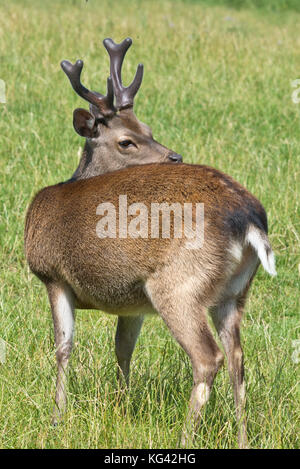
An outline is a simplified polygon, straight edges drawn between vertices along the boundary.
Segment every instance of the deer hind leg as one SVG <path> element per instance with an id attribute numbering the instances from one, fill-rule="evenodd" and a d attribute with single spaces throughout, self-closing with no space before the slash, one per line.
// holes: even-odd
<path id="1" fill-rule="evenodd" d="M 118 379 L 120 384 L 122 384 L 122 374 L 124 378 L 126 385 L 129 386 L 130 362 L 133 351 L 143 323 L 144 317 L 142 316 L 119 316 L 115 339 L 115 348 L 118 364 Z"/>
<path id="2" fill-rule="evenodd" d="M 185 288 L 184 284 L 180 287 L 174 289 L 168 296 L 164 295 L 163 291 L 159 286 L 151 285 L 149 281 L 146 288 L 153 305 L 163 319 L 175 338 L 188 355 L 191 361 L 193 373 L 193 386 L 191 394 L 188 413 L 184 427 L 181 440 L 182 446 L 187 447 L 192 444 L 193 438 L 201 422 L 201 410 L 208 400 L 210 395 L 214 379 L 218 370 L 223 363 L 224 357 L 215 340 L 208 326 L 205 309 L 195 298 L 195 296 L 183 294 Z"/>
<path id="3" fill-rule="evenodd" d="M 71 352 L 73 340 L 74 322 L 74 299 L 71 290 L 66 285 L 50 284 L 47 287 L 53 317 L 55 341 L 56 345 L 57 373 L 55 404 L 53 412 L 52 422 L 55 426 L 59 422 L 65 410 L 66 404 L 66 390 L 67 368 Z"/>
<path id="4" fill-rule="evenodd" d="M 248 445 L 247 439 L 246 420 L 245 410 L 246 400 L 244 373 L 243 352 L 240 339 L 240 324 L 242 316 L 242 309 L 238 304 L 237 299 L 226 299 L 217 306 L 211 309 L 211 315 L 223 346 L 227 357 L 229 374 L 233 388 L 238 428 L 238 440 L 240 448 L 246 448 Z"/>
<path id="5" fill-rule="evenodd" d="M 206 321 L 188 321 L 190 326 L 195 328 L 195 333 L 191 335 L 188 329 L 185 333 L 177 334 L 177 340 L 187 353 L 191 359 L 193 374 L 193 386 L 191 394 L 188 413 L 182 434 L 181 441 L 182 446 L 187 447 L 193 442 L 193 438 L 201 422 L 201 411 L 203 407 L 209 399 L 214 379 L 219 369 L 222 365 L 224 360 L 223 354 L 217 345 Z M 198 312 L 205 313 L 199 307 Z M 169 326 L 172 332 L 172 327 Z"/>

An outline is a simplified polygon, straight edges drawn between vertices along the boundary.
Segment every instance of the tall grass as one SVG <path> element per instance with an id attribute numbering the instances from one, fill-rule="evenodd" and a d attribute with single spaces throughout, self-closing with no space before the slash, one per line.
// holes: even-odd
<path id="1" fill-rule="evenodd" d="M 124 65 L 124 81 L 129 82 L 139 61 L 145 64 L 145 77 L 136 102 L 136 112 L 139 118 L 149 124 L 158 140 L 183 155 L 186 162 L 209 164 L 230 174 L 262 200 L 269 216 L 270 236 L 277 258 L 278 277 L 271 279 L 260 269 L 253 285 L 245 313 L 242 336 L 244 345 L 248 396 L 249 441 L 253 448 L 299 448 L 299 365 L 293 361 L 293 340 L 300 339 L 299 310 L 299 176 L 300 104 L 293 103 L 291 81 L 300 77 L 299 13 L 287 10 L 284 15 L 251 9 L 234 10 L 226 5 L 210 7 L 213 2 L 155 1 L 63 1 L 13 0 L 0 5 L 0 78 L 6 82 L 7 104 L 0 104 L 0 165 L 1 175 L 0 198 L 1 235 L 0 336 L 6 346 L 6 359 L 0 366 L 0 448 L 94 448 L 174 448 L 185 416 L 192 380 L 189 361 L 159 318 L 152 317 L 146 320 L 133 358 L 131 391 L 121 397 L 117 392 L 113 346 L 116 319 L 97 312 L 78 311 L 74 351 L 70 368 L 68 410 L 63 427 L 51 428 L 49 416 L 53 405 L 56 372 L 53 333 L 48 301 L 42 285 L 29 271 L 24 258 L 23 247 L 24 218 L 30 199 L 39 188 L 68 178 L 76 167 L 83 140 L 72 130 L 72 110 L 86 105 L 74 93 L 59 66 L 60 60 L 81 58 L 85 61 L 84 84 L 103 93 L 108 72 L 108 57 L 100 42 L 106 37 L 113 37 L 117 42 L 130 35 L 134 42 Z M 217 376 L 211 401 L 207 407 L 194 448 L 233 448 L 237 446 L 233 400 L 226 369 Z"/>

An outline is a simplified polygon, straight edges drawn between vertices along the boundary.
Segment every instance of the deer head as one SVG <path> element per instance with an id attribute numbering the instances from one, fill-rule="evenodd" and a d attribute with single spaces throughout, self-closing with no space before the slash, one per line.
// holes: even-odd
<path id="1" fill-rule="evenodd" d="M 110 76 L 107 80 L 107 95 L 103 95 L 89 90 L 82 85 L 80 77 L 84 63 L 79 59 L 74 65 L 64 59 L 61 64 L 63 70 L 68 77 L 74 90 L 77 94 L 90 103 L 89 111 L 80 108 L 75 110 L 73 116 L 73 124 L 77 133 L 87 139 L 78 167 L 73 175 L 71 180 L 85 179 L 129 166 L 151 163 L 170 162 L 178 163 L 182 161 L 181 156 L 154 140 L 150 127 L 138 120 L 133 112 L 134 98 L 141 84 L 143 75 L 143 65 L 139 64 L 133 82 L 127 87 L 123 86 L 121 76 L 122 65 L 126 52 L 133 42 L 129 37 L 118 45 L 111 39 L 107 38 L 103 41 L 104 45 L 110 56 Z"/>

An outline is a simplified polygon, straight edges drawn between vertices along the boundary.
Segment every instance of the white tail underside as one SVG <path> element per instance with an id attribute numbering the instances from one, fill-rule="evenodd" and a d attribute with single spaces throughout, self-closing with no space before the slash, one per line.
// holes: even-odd
<path id="1" fill-rule="evenodd" d="M 248 232 L 246 236 L 245 242 L 251 244 L 251 245 L 257 253 L 263 267 L 269 274 L 273 276 L 277 275 L 275 264 L 275 257 L 273 252 L 268 238 L 266 234 L 262 231 L 252 225 L 251 225 Z"/>

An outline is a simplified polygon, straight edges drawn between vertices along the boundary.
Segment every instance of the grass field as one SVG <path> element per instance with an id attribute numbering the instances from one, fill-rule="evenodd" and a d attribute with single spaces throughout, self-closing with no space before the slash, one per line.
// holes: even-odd
<path id="1" fill-rule="evenodd" d="M 72 129 L 72 112 L 75 107 L 87 107 L 73 91 L 59 65 L 62 59 L 85 61 L 84 82 L 91 88 L 104 92 L 108 68 L 108 58 L 101 42 L 107 36 L 119 42 L 128 35 L 135 41 L 124 64 L 124 78 L 129 82 L 139 61 L 145 64 L 145 76 L 135 106 L 138 117 L 151 126 L 156 139 L 184 156 L 184 162 L 209 164 L 228 173 L 245 186 L 263 202 L 269 217 L 270 237 L 277 259 L 278 276 L 272 279 L 260 268 L 249 297 L 242 329 L 248 396 L 248 432 L 251 448 L 299 448 L 300 416 L 299 366 L 294 341 L 300 339 L 299 310 L 299 222 L 300 104 L 293 103 L 291 82 L 300 77 L 300 12 L 296 2 L 279 2 L 282 8 L 255 8 L 256 2 L 247 2 L 247 8 L 231 9 L 228 1 L 95 1 L 12 0 L 0 3 L 0 77 L 6 84 L 6 104 L 0 104 L 1 234 L 0 333 L 1 342 L 0 387 L 0 448 L 176 448 L 193 380 L 189 360 L 158 317 L 146 319 L 133 359 L 130 392 L 120 400 L 117 393 L 116 362 L 113 348 L 116 319 L 97 312 L 78 311 L 74 350 L 71 359 L 67 413 L 64 425 L 52 429 L 49 418 L 53 405 L 56 370 L 54 341 L 50 310 L 43 286 L 29 271 L 23 253 L 24 216 L 31 198 L 38 189 L 68 178 L 76 168 L 83 141 Z M 237 448 L 234 406 L 227 370 L 220 370 L 194 448 Z M 231 2 L 240 7 L 242 2 Z"/>

